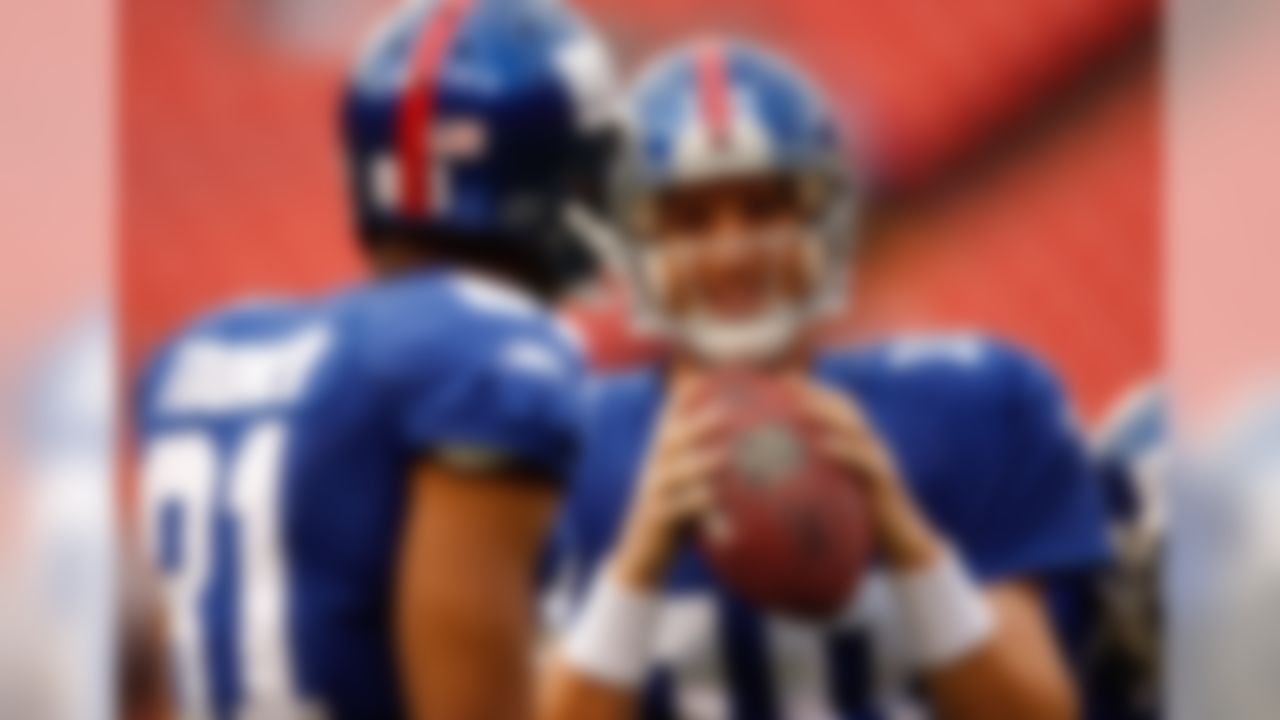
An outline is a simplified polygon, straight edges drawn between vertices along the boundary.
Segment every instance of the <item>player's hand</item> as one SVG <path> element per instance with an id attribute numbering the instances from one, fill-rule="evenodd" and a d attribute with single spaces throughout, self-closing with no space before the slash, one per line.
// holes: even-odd
<path id="1" fill-rule="evenodd" d="M 661 583 L 676 551 L 691 529 L 703 523 L 710 524 L 709 531 L 716 532 L 716 522 L 724 522 L 714 514 L 714 494 L 710 480 L 723 464 L 725 455 L 723 447 L 716 444 L 713 437 L 725 419 L 723 411 L 708 401 L 699 399 L 701 380 L 681 377 L 675 384 L 650 447 L 647 459 L 628 511 L 628 518 L 610 564 L 617 580 L 634 589 L 652 589 Z"/>
<path id="2" fill-rule="evenodd" d="M 903 480 L 892 452 L 878 435 L 856 402 L 806 377 L 790 380 L 804 396 L 806 413 L 822 429 L 821 445 L 835 461 L 850 469 L 863 485 L 868 496 L 877 544 L 889 566 L 902 570 L 930 566 L 943 552 L 943 545 L 925 516 L 921 513 Z"/>

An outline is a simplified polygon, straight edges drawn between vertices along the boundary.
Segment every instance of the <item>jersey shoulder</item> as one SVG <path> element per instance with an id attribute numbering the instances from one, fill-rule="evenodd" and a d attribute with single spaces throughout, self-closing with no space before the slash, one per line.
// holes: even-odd
<path id="1" fill-rule="evenodd" d="M 592 375 L 586 383 L 585 402 L 586 417 L 593 420 L 603 421 L 613 416 L 642 412 L 661 404 L 665 391 L 661 369 L 656 366 L 639 366 L 616 372 L 598 373 Z"/>
<path id="2" fill-rule="evenodd" d="M 592 375 L 584 385 L 582 420 L 583 451 L 576 466 L 574 478 L 574 491 L 577 496 L 609 498 L 618 493 L 629 496 L 629 487 L 634 478 L 636 466 L 640 463 L 665 398 L 665 384 L 660 366 L 634 368 L 616 373 Z"/>
<path id="3" fill-rule="evenodd" d="M 363 359 L 375 376 L 393 383 L 419 376 L 428 368 L 455 370 L 501 368 L 509 378 L 568 379 L 581 372 L 583 365 L 580 344 L 568 329 L 533 300 L 497 283 L 458 273 L 439 271 L 369 285 L 345 298 L 337 314 L 347 333 L 363 347 Z"/>
<path id="4" fill-rule="evenodd" d="M 262 355 L 237 353 L 238 361 L 232 363 L 226 349 L 264 347 L 293 338 L 300 338 L 298 354 L 311 355 L 321 345 L 327 345 L 329 339 L 319 332 L 303 333 L 316 322 L 319 306 L 303 299 L 282 297 L 242 299 L 205 313 L 171 335 L 157 347 L 146 361 L 135 389 L 135 405 L 144 418 L 168 409 L 180 412 L 215 409 L 214 394 L 232 400 L 234 393 L 222 393 L 231 388 L 217 387 L 209 381 L 214 375 L 228 378 L 254 374 L 254 360 L 266 360 Z"/>
<path id="5" fill-rule="evenodd" d="M 819 373 L 838 384 L 870 395 L 890 395 L 900 398 L 927 401 L 930 412 L 962 415 L 969 418 L 998 416 L 1002 421 L 1009 412 L 1038 412 L 1060 414 L 1062 420 L 1074 425 L 1075 421 L 1056 374 L 1044 361 L 1025 349 L 1006 341 L 976 333 L 904 335 L 857 347 L 835 348 L 825 353 L 819 361 Z"/>
<path id="6" fill-rule="evenodd" d="M 505 286 L 454 271 L 436 270 L 365 286 L 344 297 L 332 311 L 344 342 L 344 374 L 355 374 L 366 395 L 378 398 L 376 411 L 404 445 L 414 452 L 462 452 L 467 457 L 504 457 L 536 468 L 540 477 L 562 478 L 578 444 L 581 382 L 585 365 L 577 342 L 556 318 L 535 301 Z M 340 393 L 331 393 L 334 402 L 341 403 Z"/>
<path id="7" fill-rule="evenodd" d="M 1009 343 L 975 335 L 906 337 L 852 351 L 839 351 L 825 358 L 828 377 L 856 397 L 890 446 L 913 493 L 936 527 L 955 545 L 977 576 L 987 583 L 1003 578 L 1039 576 L 1075 568 L 1095 567 L 1107 557 L 1102 497 L 1075 417 L 1054 373 L 1032 354 Z"/>
<path id="8" fill-rule="evenodd" d="M 574 464 L 569 492 L 563 504 L 557 527 L 553 555 L 570 556 L 582 568 L 594 567 L 604 555 L 625 519 L 625 513 L 648 448 L 648 444 L 664 400 L 664 384 L 661 367 L 645 366 L 608 374 L 592 375 L 585 384 L 582 420 L 582 449 Z"/>

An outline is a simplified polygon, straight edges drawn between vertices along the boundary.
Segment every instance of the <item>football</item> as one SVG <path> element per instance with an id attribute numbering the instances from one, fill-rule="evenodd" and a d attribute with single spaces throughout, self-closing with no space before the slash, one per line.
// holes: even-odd
<path id="1" fill-rule="evenodd" d="M 727 409 L 729 417 L 721 439 L 728 449 L 727 468 L 712 480 L 722 521 L 710 523 L 701 530 L 698 544 L 714 572 L 743 599 L 795 617 L 823 618 L 836 614 L 855 593 L 871 552 L 870 525 L 862 489 L 856 479 L 817 450 L 815 434 L 793 390 L 775 378 L 759 374 L 736 371 L 717 374 L 709 384 L 710 390 Z"/>

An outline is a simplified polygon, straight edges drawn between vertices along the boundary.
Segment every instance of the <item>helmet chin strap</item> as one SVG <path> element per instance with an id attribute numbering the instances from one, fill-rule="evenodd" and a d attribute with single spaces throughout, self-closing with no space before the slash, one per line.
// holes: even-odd
<path id="1" fill-rule="evenodd" d="M 701 314 L 676 323 L 673 329 L 680 342 L 702 358 L 713 363 L 758 363 L 775 359 L 788 351 L 805 325 L 803 313 L 794 308 L 783 306 L 777 306 L 753 319 L 741 321 L 723 321 Z"/>

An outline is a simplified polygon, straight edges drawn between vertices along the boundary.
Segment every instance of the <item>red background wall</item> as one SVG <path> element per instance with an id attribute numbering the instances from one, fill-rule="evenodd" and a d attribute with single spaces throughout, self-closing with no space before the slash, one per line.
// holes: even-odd
<path id="1" fill-rule="evenodd" d="M 1159 13 L 1154 0 L 792 0 L 646 0 L 593 0 L 584 4 L 631 64 L 660 44 L 710 28 L 760 36 L 798 57 L 836 98 L 876 182 L 851 311 L 831 331 L 838 337 L 860 337 L 908 328 L 981 328 L 1021 341 L 1051 359 L 1062 370 L 1088 416 L 1094 416 L 1127 385 L 1155 371 L 1159 358 L 1159 75 L 1152 29 Z M 134 369 L 151 347 L 194 314 L 240 294 L 312 292 L 359 277 L 359 264 L 350 238 L 337 145 L 336 100 L 351 34 L 318 52 L 287 49 L 251 15 L 284 0 L 128 0 L 124 6 L 122 305 L 125 321 L 125 368 Z M 608 299 L 575 311 L 598 340 L 597 351 L 604 362 L 625 361 L 633 352 L 619 306 Z"/>

